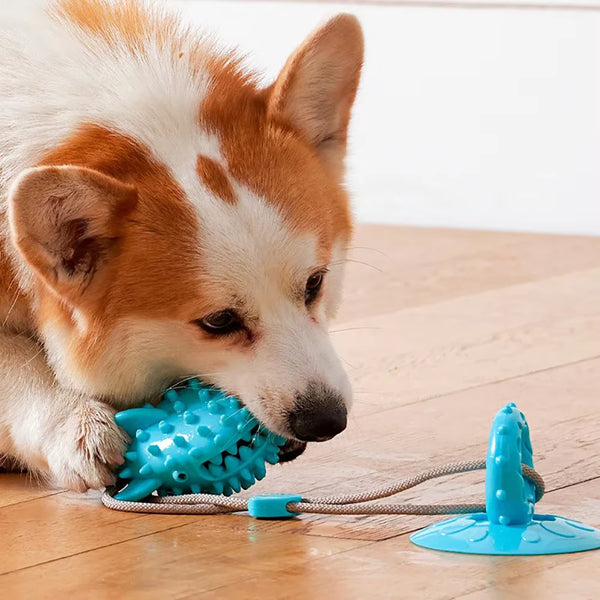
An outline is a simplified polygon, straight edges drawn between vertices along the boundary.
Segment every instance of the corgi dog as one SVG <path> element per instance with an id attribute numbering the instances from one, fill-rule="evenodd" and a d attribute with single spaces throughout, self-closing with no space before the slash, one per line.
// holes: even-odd
<path id="1" fill-rule="evenodd" d="M 1 4 L 0 21 L 0 455 L 52 485 L 82 491 L 111 484 L 115 466 L 122 463 L 126 440 L 113 421 L 114 412 L 157 399 L 165 388 L 195 376 L 238 397 L 266 427 L 290 440 L 281 451 L 283 461 L 301 453 L 307 442 L 328 440 L 345 429 L 352 388 L 328 337 L 327 325 L 340 301 L 344 260 L 353 225 L 343 178 L 348 125 L 363 62 L 363 36 L 355 16 L 339 14 L 313 33 L 292 55 L 273 84 L 264 87 L 233 52 L 222 51 L 159 4 L 143 0 L 28 0 Z"/>

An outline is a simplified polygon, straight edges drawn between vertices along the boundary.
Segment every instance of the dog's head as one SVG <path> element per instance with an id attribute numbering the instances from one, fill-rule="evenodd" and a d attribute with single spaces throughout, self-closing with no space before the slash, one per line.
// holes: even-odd
<path id="1" fill-rule="evenodd" d="M 85 123 L 36 167 L 23 172 L 11 187 L 9 209 L 12 240 L 23 260 L 23 277 L 27 277 L 36 302 L 39 328 L 56 374 L 65 385 L 109 399 L 120 407 L 152 396 L 181 377 L 197 376 L 238 396 L 268 428 L 288 438 L 305 441 L 328 439 L 344 429 L 351 396 L 350 384 L 328 338 L 327 325 L 339 302 L 345 250 L 351 231 L 348 199 L 341 183 L 348 123 L 362 62 L 362 35 L 356 19 L 343 14 L 316 31 L 292 56 L 273 85 L 262 90 L 223 58 L 204 65 L 211 70 L 204 97 L 198 99 L 192 124 L 168 111 L 165 124 L 148 123 L 140 136 L 98 123 Z M 164 89 L 165 99 L 155 99 L 154 114 L 158 120 L 171 92 Z"/>

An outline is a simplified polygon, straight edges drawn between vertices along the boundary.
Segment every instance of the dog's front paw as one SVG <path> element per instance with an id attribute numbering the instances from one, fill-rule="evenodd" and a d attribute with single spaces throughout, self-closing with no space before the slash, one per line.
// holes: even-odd
<path id="1" fill-rule="evenodd" d="M 48 455 L 48 461 L 51 477 L 55 486 L 81 492 L 91 489 L 98 489 L 114 483 L 115 479 L 114 470 L 122 462 L 127 442 L 126 437 L 114 421 L 114 409 L 101 402 L 87 399 L 77 404 L 75 409 L 58 428 Z"/>

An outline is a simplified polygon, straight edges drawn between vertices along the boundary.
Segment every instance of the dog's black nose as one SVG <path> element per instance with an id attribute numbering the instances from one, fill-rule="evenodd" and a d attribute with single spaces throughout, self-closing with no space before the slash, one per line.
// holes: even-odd
<path id="1" fill-rule="evenodd" d="M 322 384 L 312 382 L 303 393 L 297 394 L 294 409 L 289 415 L 289 427 L 296 438 L 303 441 L 326 441 L 343 431 L 346 427 L 347 421 L 347 412 L 342 395 Z"/>

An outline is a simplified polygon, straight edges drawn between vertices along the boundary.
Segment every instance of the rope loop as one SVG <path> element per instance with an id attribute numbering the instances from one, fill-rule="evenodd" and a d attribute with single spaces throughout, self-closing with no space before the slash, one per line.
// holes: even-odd
<path id="1" fill-rule="evenodd" d="M 486 460 L 476 460 L 450 463 L 425 471 L 399 481 L 391 485 L 369 491 L 354 494 L 318 497 L 302 497 L 301 502 L 290 502 L 285 506 L 290 513 L 334 514 L 343 515 L 365 515 L 388 514 L 423 515 L 464 514 L 486 511 L 485 504 L 460 503 L 456 504 L 406 504 L 396 503 L 390 504 L 376 503 L 372 501 L 392 496 L 417 486 L 429 480 L 449 475 L 486 469 Z M 152 496 L 145 502 L 134 502 L 117 500 L 113 497 L 118 491 L 115 487 L 106 489 L 102 497 L 102 503 L 110 509 L 129 512 L 172 514 L 223 514 L 248 510 L 248 499 L 207 494 L 192 494 L 166 497 Z M 532 468 L 523 463 L 522 468 L 523 474 L 534 486 L 536 503 L 544 496 L 545 485 L 541 476 Z"/>

